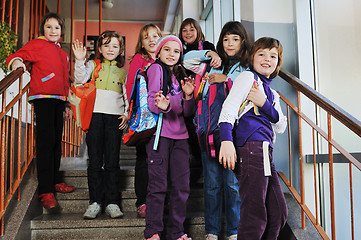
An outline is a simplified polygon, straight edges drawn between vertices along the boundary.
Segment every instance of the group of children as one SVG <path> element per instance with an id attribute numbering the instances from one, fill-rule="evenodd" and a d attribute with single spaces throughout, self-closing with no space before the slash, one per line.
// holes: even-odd
<path id="1" fill-rule="evenodd" d="M 149 109 L 154 113 L 163 113 L 163 121 L 157 150 L 153 149 L 154 135 L 147 144 L 136 146 L 135 189 L 137 198 L 136 205 L 139 216 L 146 218 L 145 239 L 156 240 L 161 238 L 186 240 L 191 238 L 185 234 L 183 225 L 186 217 L 186 203 L 190 192 L 189 135 L 195 135 L 194 145 L 200 146 L 204 179 L 204 211 L 206 240 L 216 240 L 221 233 L 223 208 L 225 213 L 227 239 L 276 239 L 286 220 L 287 209 L 272 158 L 274 134 L 284 132 L 287 123 L 280 107 L 278 94 L 268 86 L 277 75 L 282 63 L 283 50 L 279 41 L 272 38 L 260 38 L 252 45 L 246 30 L 239 21 L 227 22 L 223 27 L 216 47 L 205 39 L 199 24 L 196 20 L 189 18 L 183 21 L 179 33 L 179 38 L 173 35 L 162 36 L 158 26 L 149 23 L 140 30 L 135 52 L 131 62 L 128 74 L 122 69 L 124 62 L 122 54 L 124 46 L 123 39 L 114 31 L 105 31 L 99 36 L 95 61 L 86 61 L 86 47 L 77 40 L 72 44 L 75 61 L 75 84 L 86 83 L 95 73 L 96 98 L 90 126 L 86 136 L 89 159 L 88 169 L 89 205 L 83 216 L 88 219 L 95 219 L 103 210 L 113 218 L 124 216 L 119 205 L 119 156 L 122 134 L 127 125 L 128 99 L 132 90 L 137 70 L 147 68 Z M 66 104 L 69 88 L 69 57 L 59 46 L 58 42 L 65 31 L 63 20 L 56 14 L 50 13 L 44 16 L 40 28 L 41 37 L 30 41 L 21 49 L 7 58 L 9 69 L 25 68 L 24 61 L 32 62 L 29 99 L 34 105 L 36 120 L 36 143 L 39 196 L 45 208 L 50 209 L 58 206 L 54 192 L 73 192 L 75 188 L 62 182 L 59 170 L 61 151 L 61 139 L 64 108 L 66 117 L 71 114 Z M 186 127 L 186 121 L 195 123 L 196 134 Z M 163 220 L 165 207 L 169 212 L 166 227 Z M 161 91 L 164 80 L 167 84 L 167 92 Z M 100 71 L 95 71 L 99 59 L 102 65 Z"/>

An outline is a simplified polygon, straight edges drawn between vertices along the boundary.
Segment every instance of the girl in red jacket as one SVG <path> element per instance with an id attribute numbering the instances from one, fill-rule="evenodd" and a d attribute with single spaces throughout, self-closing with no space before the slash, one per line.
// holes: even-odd
<path id="1" fill-rule="evenodd" d="M 65 30 L 65 25 L 63 20 L 57 13 L 48 13 L 42 19 L 40 25 L 40 37 L 30 41 L 22 48 L 7 58 L 6 63 L 10 70 L 14 70 L 20 67 L 26 70 L 24 62 L 28 61 L 32 63 L 30 86 L 29 95 L 29 100 L 34 106 L 36 126 L 36 156 L 39 191 L 39 197 L 44 208 L 49 209 L 57 208 L 58 204 L 54 196 L 55 191 L 65 193 L 72 192 L 76 188 L 67 185 L 63 182 L 59 171 L 61 155 L 61 145 L 63 125 L 63 113 L 66 109 L 65 117 L 69 117 L 71 113 L 70 108 L 65 108 L 65 104 L 69 91 L 69 57 L 67 53 L 61 49 L 58 42 L 63 35 Z"/>

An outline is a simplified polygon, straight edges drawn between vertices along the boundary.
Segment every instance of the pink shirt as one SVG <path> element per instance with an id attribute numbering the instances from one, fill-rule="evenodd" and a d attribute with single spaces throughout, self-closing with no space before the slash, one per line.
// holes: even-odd
<path id="1" fill-rule="evenodd" d="M 135 77 L 135 75 L 139 68 L 144 68 L 149 64 L 154 62 L 155 60 L 153 59 L 149 62 L 144 59 L 141 53 L 140 55 L 139 53 L 135 55 L 131 62 L 129 69 L 126 84 L 126 86 L 127 98 L 129 102 L 132 91 L 134 83 Z"/>

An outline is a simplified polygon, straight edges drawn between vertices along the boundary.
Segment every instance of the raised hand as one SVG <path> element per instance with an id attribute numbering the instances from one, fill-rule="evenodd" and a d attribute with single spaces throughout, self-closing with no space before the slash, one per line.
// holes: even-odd
<path id="1" fill-rule="evenodd" d="M 73 52 L 76 59 L 76 60 L 80 60 L 80 61 L 85 59 L 86 55 L 86 48 L 87 47 L 83 46 L 82 42 L 80 42 L 77 40 L 75 40 L 72 45 Z"/>
<path id="2" fill-rule="evenodd" d="M 162 110 L 164 111 L 167 110 L 167 109 L 169 105 L 170 101 L 168 95 L 166 98 L 162 93 L 163 91 L 161 90 L 155 94 L 155 106 L 156 106 Z"/>
<path id="3" fill-rule="evenodd" d="M 181 83 L 182 89 L 185 94 L 185 99 L 189 99 L 192 98 L 192 95 L 194 91 L 195 87 L 195 79 L 191 77 L 186 78 L 185 76 L 184 80 L 181 80 Z"/>

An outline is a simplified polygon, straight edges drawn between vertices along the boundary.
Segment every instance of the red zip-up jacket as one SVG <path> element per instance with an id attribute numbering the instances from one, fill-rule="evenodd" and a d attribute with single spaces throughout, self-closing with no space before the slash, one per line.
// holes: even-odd
<path id="1" fill-rule="evenodd" d="M 51 42 L 42 37 L 39 38 L 31 40 L 15 53 L 12 54 L 7 58 L 6 63 L 9 69 L 14 60 L 18 59 L 24 62 L 28 61 L 32 63 L 31 78 L 30 82 L 29 99 L 30 100 L 41 98 L 58 98 L 64 100 L 67 98 L 69 91 L 69 55 L 62 49 L 58 43 Z"/>

